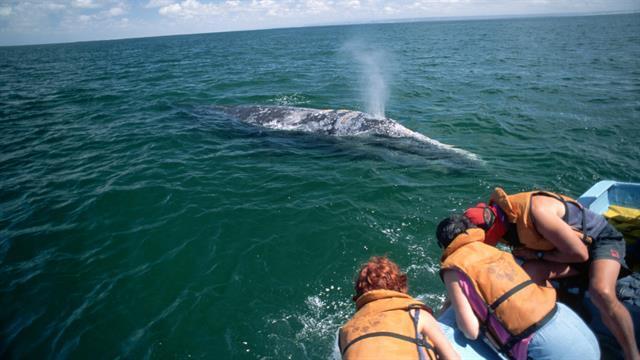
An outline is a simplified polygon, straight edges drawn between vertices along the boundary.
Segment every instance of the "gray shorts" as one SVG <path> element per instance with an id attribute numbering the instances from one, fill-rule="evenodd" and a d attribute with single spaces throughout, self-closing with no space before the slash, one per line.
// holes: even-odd
<path id="1" fill-rule="evenodd" d="M 594 239 L 589 248 L 589 255 L 590 261 L 602 259 L 611 259 L 619 262 L 623 268 L 628 269 L 625 259 L 626 253 L 626 243 L 621 233 L 614 228 L 611 224 L 607 224 L 601 232 Z"/>

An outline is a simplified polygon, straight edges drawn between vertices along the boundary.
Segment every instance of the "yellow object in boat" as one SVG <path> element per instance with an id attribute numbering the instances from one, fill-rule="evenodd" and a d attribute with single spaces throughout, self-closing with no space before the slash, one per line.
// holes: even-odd
<path id="1" fill-rule="evenodd" d="M 638 241 L 640 238 L 640 209 L 626 207 L 615 205 L 611 205 L 603 215 L 608 219 L 610 223 L 620 231 L 624 235 L 628 242 L 631 241 Z"/>
<path id="2" fill-rule="evenodd" d="M 627 253 L 626 258 L 627 264 L 632 271 L 640 271 L 640 209 L 626 207 L 615 205 L 611 205 L 603 215 L 608 219 L 609 223 L 622 233 L 627 244 Z"/>

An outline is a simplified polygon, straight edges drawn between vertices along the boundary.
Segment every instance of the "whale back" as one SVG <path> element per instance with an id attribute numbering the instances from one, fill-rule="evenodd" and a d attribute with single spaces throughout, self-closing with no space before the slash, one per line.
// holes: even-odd
<path id="1" fill-rule="evenodd" d="M 355 136 L 367 134 L 387 135 L 392 136 L 389 131 L 401 125 L 390 119 L 377 119 L 363 112 L 349 110 L 317 109 L 283 106 L 235 106 L 224 111 L 247 123 L 261 126 L 267 128 L 279 130 L 298 131 L 336 136 Z"/>
<path id="2" fill-rule="evenodd" d="M 363 112 L 350 110 L 318 109 L 286 106 L 272 106 L 251 105 L 247 106 L 219 107 L 224 112 L 246 123 L 276 130 L 296 131 L 334 136 L 351 136 L 376 135 L 385 137 L 409 139 L 437 150 L 461 155 L 472 160 L 479 160 L 477 155 L 430 138 L 422 134 L 415 132 L 388 118 L 376 118 Z"/>

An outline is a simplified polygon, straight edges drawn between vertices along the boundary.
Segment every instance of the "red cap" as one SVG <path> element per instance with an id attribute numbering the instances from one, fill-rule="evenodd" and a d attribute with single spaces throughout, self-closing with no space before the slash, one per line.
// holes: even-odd
<path id="1" fill-rule="evenodd" d="M 485 243 L 495 246 L 506 232 L 506 226 L 502 212 L 494 205 L 487 205 L 484 203 L 478 203 L 475 207 L 469 208 L 465 211 L 464 215 L 473 223 L 485 231 Z"/>

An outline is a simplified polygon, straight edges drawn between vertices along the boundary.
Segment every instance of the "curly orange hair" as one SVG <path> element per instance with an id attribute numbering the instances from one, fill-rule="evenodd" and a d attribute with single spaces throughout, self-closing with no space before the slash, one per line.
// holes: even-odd
<path id="1" fill-rule="evenodd" d="M 352 299 L 356 301 L 360 296 L 369 291 L 379 289 L 392 290 L 404 293 L 408 293 L 407 275 L 401 271 L 398 265 L 384 256 L 372 256 L 367 263 L 363 264 L 358 274 L 355 284 L 355 294 Z"/>

